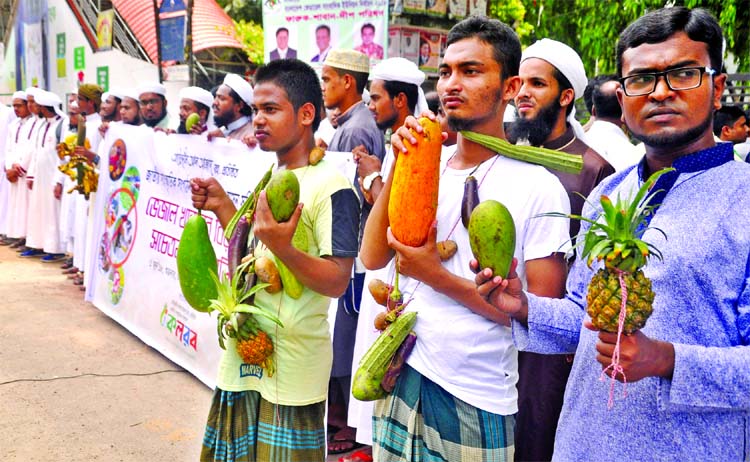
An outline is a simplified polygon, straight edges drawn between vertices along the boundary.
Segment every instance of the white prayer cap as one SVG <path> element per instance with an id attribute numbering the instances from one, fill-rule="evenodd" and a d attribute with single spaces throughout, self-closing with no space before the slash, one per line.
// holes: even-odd
<path id="1" fill-rule="evenodd" d="M 53 107 L 61 104 L 61 99 L 54 93 L 42 90 L 38 90 L 34 96 L 35 101 L 38 105 L 43 106 Z"/>
<path id="2" fill-rule="evenodd" d="M 13 93 L 12 98 L 13 99 L 20 99 L 26 101 L 27 101 L 27 96 L 26 92 L 22 91 L 17 91 Z"/>
<path id="3" fill-rule="evenodd" d="M 574 91 L 575 99 L 582 97 L 588 81 L 582 61 L 578 53 L 566 44 L 550 39 L 544 38 L 534 43 L 523 51 L 521 61 L 531 58 L 538 58 L 546 61 L 558 70 L 570 83 Z M 585 142 L 587 137 L 580 124 L 575 117 L 575 106 L 567 118 L 577 137 Z"/>
<path id="4" fill-rule="evenodd" d="M 145 93 L 153 93 L 158 94 L 162 96 L 166 96 L 166 88 L 163 84 L 155 83 L 153 84 L 149 84 L 141 85 L 137 90 L 139 96 Z"/>
<path id="5" fill-rule="evenodd" d="M 225 77 L 222 84 L 226 85 L 236 92 L 245 103 L 249 105 L 253 104 L 254 99 L 253 96 L 253 89 L 249 82 L 248 82 L 242 77 L 236 74 L 228 73 Z"/>
<path id="6" fill-rule="evenodd" d="M 394 57 L 382 61 L 375 66 L 369 76 L 370 80 L 398 81 L 418 86 L 418 100 L 414 112 L 415 116 L 419 116 L 423 112 L 428 110 L 428 105 L 421 86 L 427 76 L 419 69 L 415 63 L 404 58 L 400 57 Z"/>
<path id="7" fill-rule="evenodd" d="M 180 100 L 184 99 L 188 99 L 202 104 L 206 106 L 211 109 L 214 99 L 213 95 L 208 91 L 202 88 L 194 86 L 186 87 L 180 90 L 179 95 Z"/>
<path id="8" fill-rule="evenodd" d="M 125 97 L 130 98 L 138 102 L 139 100 L 140 93 L 138 89 L 134 88 L 126 88 L 122 90 L 123 100 Z"/>
<path id="9" fill-rule="evenodd" d="M 30 87 L 25 90 L 27 97 L 30 96 L 34 98 L 36 101 L 36 95 L 38 92 L 45 91 L 37 87 Z"/>
<path id="10" fill-rule="evenodd" d="M 111 96 L 115 97 L 121 101 L 126 96 L 123 88 L 113 88 L 101 96 L 103 101 L 106 97 L 103 95 Z"/>
<path id="11" fill-rule="evenodd" d="M 53 109 L 58 115 L 65 116 L 65 112 L 62 112 L 61 106 L 62 102 L 59 96 L 54 93 L 47 91 L 43 90 L 39 90 L 35 96 L 35 101 L 39 106 L 48 107 L 52 107 Z"/>
<path id="12" fill-rule="evenodd" d="M 536 42 L 524 50 L 522 56 L 521 61 L 531 58 L 538 58 L 546 61 L 556 68 L 565 76 L 572 86 L 575 93 L 575 99 L 581 98 L 588 82 L 582 61 L 577 52 L 567 45 L 558 41 L 545 38 Z"/>
<path id="13" fill-rule="evenodd" d="M 424 81 L 426 76 L 417 66 L 414 62 L 401 57 L 394 57 L 382 61 L 373 67 L 372 71 L 369 76 L 370 80 L 398 81 L 410 84 L 421 85 Z"/>

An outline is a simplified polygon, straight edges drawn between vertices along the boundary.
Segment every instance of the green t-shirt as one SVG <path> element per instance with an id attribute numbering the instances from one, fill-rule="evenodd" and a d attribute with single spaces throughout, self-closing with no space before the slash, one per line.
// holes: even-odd
<path id="1" fill-rule="evenodd" d="M 277 315 L 284 324 L 283 329 L 262 317 L 257 317 L 261 327 L 274 341 L 276 371 L 272 378 L 267 376 L 267 371 L 258 366 L 243 364 L 236 350 L 236 341 L 230 338 L 220 364 L 218 387 L 226 391 L 257 390 L 267 401 L 283 405 L 300 406 L 320 402 L 326 399 L 332 359 L 332 345 L 329 332 L 328 313 L 330 298 L 305 288 L 300 298 L 296 300 L 286 295 L 283 290 L 273 295 L 261 290 L 256 296 L 255 304 Z M 302 227 L 307 236 L 309 254 L 317 256 L 356 257 L 359 222 L 359 202 L 351 183 L 332 166 L 323 160 L 315 166 L 309 166 L 293 170 L 300 183 L 300 200 L 304 205 L 298 228 Z M 256 245 L 255 255 L 273 257 L 263 243 Z"/>

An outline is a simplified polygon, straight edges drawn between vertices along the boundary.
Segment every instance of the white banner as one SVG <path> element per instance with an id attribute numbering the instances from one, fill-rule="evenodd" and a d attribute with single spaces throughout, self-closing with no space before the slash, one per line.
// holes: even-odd
<path id="1" fill-rule="evenodd" d="M 193 177 L 216 177 L 238 207 L 276 159 L 274 154 L 250 149 L 240 142 L 219 139 L 209 142 L 199 136 L 155 134 L 150 128 L 129 126 L 113 123 L 99 149 L 102 160 L 100 188 L 96 196 L 94 235 L 98 244 L 94 277 L 91 288 L 95 306 L 121 324 L 145 342 L 190 372 L 211 388 L 215 387 L 217 370 L 221 352 L 217 341 L 216 316 L 197 312 L 188 305 L 180 291 L 175 258 L 183 228 L 187 219 L 197 212 L 192 206 L 189 181 Z M 213 213 L 204 213 L 217 257 L 220 273 L 227 271 L 227 243 L 221 227 Z"/>

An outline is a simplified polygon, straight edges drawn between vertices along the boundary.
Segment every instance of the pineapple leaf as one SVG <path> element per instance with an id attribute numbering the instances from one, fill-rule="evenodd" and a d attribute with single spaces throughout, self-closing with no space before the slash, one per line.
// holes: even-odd
<path id="1" fill-rule="evenodd" d="M 600 258 L 607 253 L 606 249 L 611 245 L 612 241 L 607 238 L 602 238 L 597 244 L 593 246 L 590 253 L 591 257 L 599 259 Z"/>
<path id="2" fill-rule="evenodd" d="M 226 350 L 223 339 L 224 335 L 222 325 L 223 327 L 222 317 L 220 317 L 218 322 L 217 323 L 217 327 L 218 339 L 220 347 L 224 350 Z"/>
<path id="3" fill-rule="evenodd" d="M 283 328 L 283 324 L 279 318 L 265 310 L 259 307 L 245 304 L 241 304 L 235 307 L 235 312 L 241 312 L 256 315 L 262 316 L 268 319 Z"/>
<path id="4" fill-rule="evenodd" d="M 658 260 L 662 261 L 663 259 L 663 255 L 661 251 L 651 244 L 647 242 L 647 247 L 648 247 L 650 251 L 650 255 L 654 255 Z"/>
<path id="5" fill-rule="evenodd" d="M 259 283 L 257 284 L 256 284 L 251 288 L 243 295 L 242 295 L 238 301 L 240 303 L 244 302 L 246 299 L 263 289 L 271 285 L 267 283 Z"/>
<path id="6" fill-rule="evenodd" d="M 609 197 L 605 195 L 601 195 L 600 203 L 604 213 L 604 219 L 607 224 L 612 225 L 615 223 L 617 212 Z"/>
<path id="7" fill-rule="evenodd" d="M 586 233 L 584 239 L 583 243 L 582 256 L 586 256 L 590 254 L 593 247 L 604 238 L 604 237 L 592 232 Z"/>
<path id="8" fill-rule="evenodd" d="M 659 178 L 666 173 L 675 170 L 674 168 L 665 168 L 654 173 L 647 179 L 638 191 L 630 204 L 630 207 L 628 213 L 630 217 L 634 217 L 640 215 L 638 211 L 641 205 L 641 202 L 648 203 L 653 194 L 648 197 L 646 201 L 643 201 L 643 199 Z"/>
<path id="9" fill-rule="evenodd" d="M 234 291 L 227 277 L 222 276 L 221 282 L 215 272 L 211 270 L 209 274 L 217 289 L 217 298 L 211 300 L 211 307 L 219 312 L 227 318 L 232 313 L 232 308 L 236 303 Z"/>
<path id="10" fill-rule="evenodd" d="M 236 305 L 234 308 L 235 312 L 233 312 L 229 319 L 232 326 L 235 332 L 239 332 L 239 323 L 236 314 L 236 307 L 237 309 Z"/>

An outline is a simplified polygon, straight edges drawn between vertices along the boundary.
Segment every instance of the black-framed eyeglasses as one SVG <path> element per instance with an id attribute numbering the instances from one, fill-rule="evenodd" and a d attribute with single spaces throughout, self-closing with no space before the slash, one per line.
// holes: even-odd
<path id="1" fill-rule="evenodd" d="M 712 76 L 716 73 L 715 69 L 708 67 L 685 67 L 658 72 L 634 74 L 620 79 L 623 90 L 627 96 L 642 96 L 647 95 L 655 91 L 660 76 L 664 76 L 667 85 L 672 91 L 687 90 L 701 87 L 703 74 L 706 73 Z"/>
<path id="2" fill-rule="evenodd" d="M 151 105 L 151 106 L 155 106 L 161 102 L 162 100 L 158 98 L 151 98 L 153 99 L 141 100 L 139 102 L 140 107 L 145 107 Z"/>

